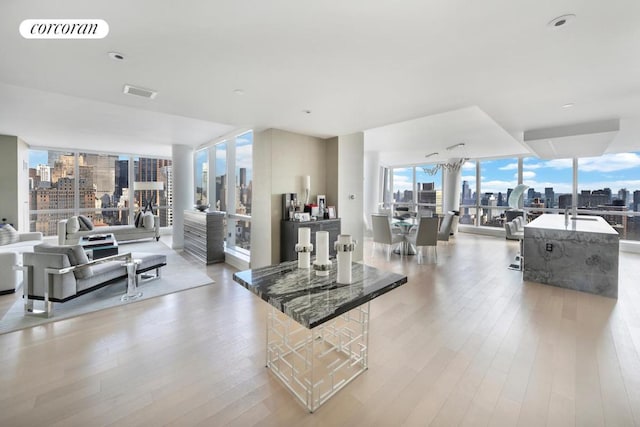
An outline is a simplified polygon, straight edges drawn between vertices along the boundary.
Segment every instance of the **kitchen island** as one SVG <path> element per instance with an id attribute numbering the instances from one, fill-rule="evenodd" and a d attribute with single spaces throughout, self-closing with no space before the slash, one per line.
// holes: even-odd
<path id="1" fill-rule="evenodd" d="M 537 282 L 614 298 L 618 296 L 618 275 L 619 237 L 617 232 L 600 216 L 584 216 L 570 217 L 562 215 L 544 214 L 525 226 L 523 248 L 524 263 L 523 268 L 523 280 Z"/>

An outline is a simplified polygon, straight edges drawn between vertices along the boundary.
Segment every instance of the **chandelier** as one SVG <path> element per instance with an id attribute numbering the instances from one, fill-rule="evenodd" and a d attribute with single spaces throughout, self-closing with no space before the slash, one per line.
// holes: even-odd
<path id="1" fill-rule="evenodd" d="M 456 172 L 456 173 L 460 171 L 465 162 L 469 160 L 468 156 L 464 155 L 463 157 L 448 162 L 440 163 L 435 164 L 433 167 L 423 167 L 423 171 L 428 174 L 432 176 L 436 174 L 439 170 L 445 170 L 449 172 Z M 465 143 L 462 142 L 451 146 L 446 148 L 447 151 L 451 151 L 459 148 L 464 151 Z M 440 153 L 435 152 L 430 154 L 425 157 L 429 157 L 434 155 L 438 155 Z"/>
<path id="2" fill-rule="evenodd" d="M 423 167 L 423 171 L 428 174 L 433 176 L 440 170 L 445 170 L 449 172 L 457 172 L 461 170 L 462 166 L 465 162 L 469 160 L 469 158 L 461 158 L 451 162 L 441 163 L 435 164 L 433 168 Z"/>

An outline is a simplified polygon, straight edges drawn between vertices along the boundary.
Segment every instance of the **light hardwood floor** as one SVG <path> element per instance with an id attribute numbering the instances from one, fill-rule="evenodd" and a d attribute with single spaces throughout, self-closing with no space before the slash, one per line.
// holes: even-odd
<path id="1" fill-rule="evenodd" d="M 413 257 L 394 257 L 386 263 L 383 248 L 372 254 L 369 243 L 365 248 L 365 262 L 380 268 L 407 274 L 409 283 L 371 302 L 369 370 L 310 415 L 264 367 L 266 304 L 232 281 L 233 268 L 219 264 L 206 268 L 216 284 L 0 336 L 0 426 L 9 426 L 194 425 L 341 426 L 454 425 L 529 426 L 640 426 L 640 291 L 637 278 L 640 255 L 620 253 L 620 296 L 617 300 L 522 281 L 520 272 L 506 269 L 517 249 L 517 242 L 459 233 L 449 244 L 438 245 L 438 264 L 418 265 Z M 0 308 L 7 303 L 10 297 L 0 297 Z"/>

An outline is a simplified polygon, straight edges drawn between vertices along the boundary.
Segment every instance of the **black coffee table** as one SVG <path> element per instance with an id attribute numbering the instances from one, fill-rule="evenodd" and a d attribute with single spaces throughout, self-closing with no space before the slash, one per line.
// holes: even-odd
<path id="1" fill-rule="evenodd" d="M 112 232 L 104 234 L 99 234 L 82 236 L 79 242 L 87 254 L 89 258 L 94 260 L 118 254 L 118 244 Z"/>

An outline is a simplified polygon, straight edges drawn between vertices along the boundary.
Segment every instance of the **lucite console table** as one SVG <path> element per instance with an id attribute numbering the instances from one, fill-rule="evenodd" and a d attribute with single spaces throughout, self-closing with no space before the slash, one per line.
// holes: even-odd
<path id="1" fill-rule="evenodd" d="M 289 261 L 277 265 L 239 272 L 233 275 L 234 280 L 271 305 L 267 318 L 267 346 L 266 365 L 301 402 L 312 412 L 368 368 L 369 301 L 408 282 L 406 276 L 381 270 L 359 263 L 352 263 L 352 284 L 336 284 L 336 264 L 327 277 L 316 276 L 313 269 L 297 269 L 297 261 Z"/>

